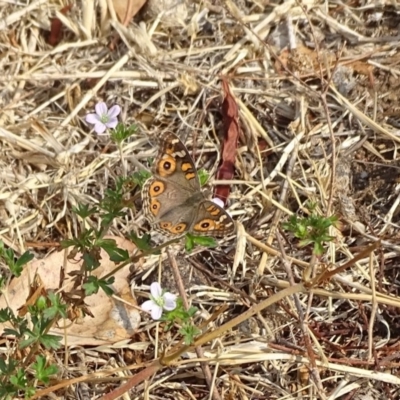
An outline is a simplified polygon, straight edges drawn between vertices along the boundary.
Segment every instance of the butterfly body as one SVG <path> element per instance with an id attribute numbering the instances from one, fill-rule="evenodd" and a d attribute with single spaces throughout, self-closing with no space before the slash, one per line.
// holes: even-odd
<path id="1" fill-rule="evenodd" d="M 163 133 L 159 140 L 159 151 L 153 167 L 153 176 L 147 180 L 142 189 L 143 207 L 145 216 L 152 224 L 156 230 L 168 236 L 179 236 L 189 232 L 198 235 L 221 237 L 234 232 L 235 228 L 233 220 L 225 210 L 206 198 L 201 189 L 198 173 L 193 161 L 184 145 L 177 136 L 171 133 Z"/>

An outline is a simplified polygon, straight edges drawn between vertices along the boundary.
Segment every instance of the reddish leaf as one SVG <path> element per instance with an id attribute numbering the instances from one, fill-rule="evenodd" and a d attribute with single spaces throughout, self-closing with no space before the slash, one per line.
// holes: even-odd
<path id="1" fill-rule="evenodd" d="M 222 149 L 222 159 L 220 167 L 218 169 L 216 176 L 218 180 L 231 180 L 234 176 L 234 166 L 240 129 L 239 122 L 239 113 L 237 104 L 230 90 L 227 79 L 223 76 L 222 81 L 222 85 L 225 96 L 222 106 L 222 110 L 224 125 L 224 137 Z M 222 200 L 225 205 L 230 193 L 230 185 L 217 185 L 214 190 L 214 197 Z"/>
<path id="2" fill-rule="evenodd" d="M 59 44 L 62 39 L 63 35 L 62 34 L 62 23 L 59 18 L 56 17 L 51 20 L 51 25 L 50 32 L 49 36 L 47 40 L 48 44 L 52 45 L 53 47 Z M 71 10 L 73 4 L 71 3 L 60 10 L 61 13 L 65 15 L 66 14 Z"/>

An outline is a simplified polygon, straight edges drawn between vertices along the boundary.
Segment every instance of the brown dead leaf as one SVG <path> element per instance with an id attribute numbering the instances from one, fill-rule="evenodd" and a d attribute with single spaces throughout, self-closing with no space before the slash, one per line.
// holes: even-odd
<path id="1" fill-rule="evenodd" d="M 143 6 L 146 2 L 146 0 L 113 0 L 114 9 L 119 20 L 126 27 L 132 19 L 138 12 Z"/>
<path id="2" fill-rule="evenodd" d="M 93 317 L 87 315 L 80 318 L 73 323 L 69 320 L 65 321 L 66 330 L 61 326 L 49 332 L 62 336 L 67 345 L 94 345 L 111 344 L 129 338 L 134 332 L 140 322 L 140 317 L 136 300 L 132 297 L 128 281 L 129 267 L 119 270 L 114 276 L 116 280 L 112 286 L 115 293 L 122 301 L 108 296 L 101 289 L 98 293 L 85 298 L 85 304 Z M 41 282 L 40 288 L 48 290 L 58 290 L 60 285 L 60 274 L 65 273 L 65 278 L 62 289 L 66 292 L 73 289 L 70 274 L 78 272 L 81 264 L 73 260 L 66 260 L 65 271 L 61 272 L 64 261 L 64 251 L 59 251 L 51 254 L 48 258 L 34 261 L 25 268 L 20 277 L 13 279 L 0 300 L 0 308 L 10 307 L 15 312 L 26 304 L 28 298 L 32 296 L 30 284 L 34 278 Z M 109 260 L 107 253 L 101 250 L 101 266 L 94 272 L 97 277 L 103 276 L 115 269 L 115 264 Z M 110 237 L 116 241 L 118 247 L 122 248 L 132 253 L 135 248 L 131 242 L 117 237 Z M 10 325 L 0 324 L 0 334 Z M 67 337 L 63 336 L 67 331 Z M 80 259 L 78 254 L 76 259 Z"/>

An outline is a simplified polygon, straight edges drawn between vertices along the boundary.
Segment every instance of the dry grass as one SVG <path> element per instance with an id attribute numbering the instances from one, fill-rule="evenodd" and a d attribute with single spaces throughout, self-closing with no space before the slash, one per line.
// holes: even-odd
<path id="1" fill-rule="evenodd" d="M 106 1 L 77 3 L 67 15 L 60 14 L 61 2 L 0 0 L 0 46 L 1 240 L 19 255 L 29 248 L 40 258 L 58 248 L 59 240 L 76 236 L 80 226 L 71 206 L 97 203 L 119 175 L 145 168 L 156 152 L 149 139 L 166 129 L 179 133 L 198 161 L 213 174 L 217 167 L 223 132 L 221 113 L 221 75 L 227 76 L 240 109 L 241 135 L 229 208 L 238 224 L 238 235 L 221 240 L 218 250 L 197 249 L 190 256 L 181 252 L 170 257 L 177 262 L 192 303 L 202 310 L 199 325 L 225 304 L 227 308 L 206 326 L 211 331 L 281 290 L 302 281 L 306 272 L 310 274 L 305 284 L 324 269 L 348 265 L 330 279 L 275 302 L 200 347 L 208 369 L 199 369 L 198 353 L 191 349 L 169 369 L 162 370 L 124 398 L 209 399 L 206 373 L 214 389 L 214 399 L 399 399 L 399 299 L 398 190 L 399 97 L 398 6 L 383 2 L 286 2 L 246 1 L 190 4 L 185 21 L 140 18 L 126 28 L 106 14 Z M 64 366 L 59 354 L 50 355 L 62 367 L 59 381 L 77 378 L 56 391 L 57 398 L 97 398 L 119 386 L 150 361 L 177 344 L 177 337 L 165 333 L 146 319 L 130 343 L 112 347 L 71 349 L 70 363 Z M 312 257 L 310 249 L 299 249 L 297 240 L 282 230 L 282 223 L 293 213 L 307 213 L 307 202 L 316 203 L 319 215 L 339 215 L 342 225 L 330 232 L 335 238 L 321 258 Z M 83 119 L 97 101 L 122 105 L 122 120 L 139 125 L 139 132 L 119 149 L 105 137 L 95 137 Z M 132 230 L 141 235 L 151 229 L 143 218 L 138 198 L 133 209 L 110 228 L 110 235 L 123 236 Z M 63 23 L 62 41 L 54 48 L 46 42 L 51 19 L 57 15 Z M 380 239 L 379 247 L 353 262 L 348 261 Z M 116 370 L 114 375 L 97 381 L 90 373 Z M 208 270 L 208 280 L 196 270 L 194 277 L 187 272 L 194 266 Z M 147 260 L 146 267 L 158 264 L 158 257 Z M 108 46 L 113 39 L 117 44 L 112 52 Z M 142 285 L 135 270 L 135 285 Z M 122 40 L 115 41 L 116 31 Z"/>

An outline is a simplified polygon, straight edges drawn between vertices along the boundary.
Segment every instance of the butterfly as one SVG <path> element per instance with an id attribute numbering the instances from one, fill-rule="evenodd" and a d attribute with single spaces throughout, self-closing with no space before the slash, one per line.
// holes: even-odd
<path id="1" fill-rule="evenodd" d="M 195 235 L 222 237 L 235 232 L 235 224 L 230 215 L 222 208 L 213 202 L 207 199 L 201 188 L 198 172 L 192 159 L 187 149 L 180 139 L 174 133 L 166 132 L 159 137 L 159 151 L 153 167 L 153 176 L 146 181 L 142 189 L 143 209 L 146 219 L 153 225 L 154 229 L 169 237 L 177 237 L 189 232 Z"/>

